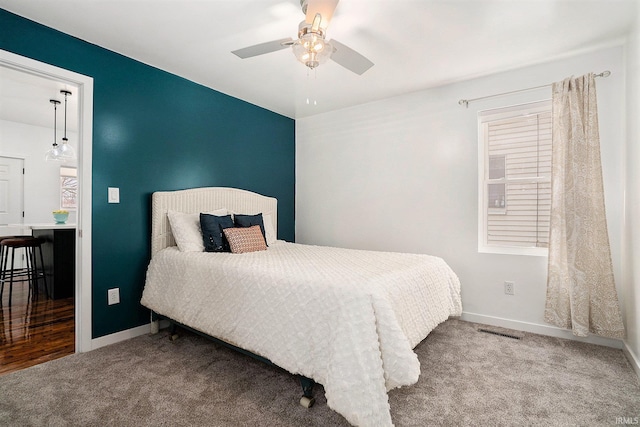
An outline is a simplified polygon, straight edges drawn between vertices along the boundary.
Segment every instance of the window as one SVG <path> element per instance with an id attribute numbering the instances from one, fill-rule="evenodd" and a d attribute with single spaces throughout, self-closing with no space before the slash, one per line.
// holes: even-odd
<path id="1" fill-rule="evenodd" d="M 498 109 L 478 112 L 479 134 L 479 252 L 532 255 L 547 255 L 551 197 L 551 156 L 552 118 L 550 100 Z"/>
<path id="2" fill-rule="evenodd" d="M 63 209 L 69 209 L 73 210 L 77 209 L 77 193 L 78 187 L 77 172 L 77 168 L 73 167 L 66 167 L 62 166 L 60 169 L 60 193 L 61 197 L 60 206 Z"/>

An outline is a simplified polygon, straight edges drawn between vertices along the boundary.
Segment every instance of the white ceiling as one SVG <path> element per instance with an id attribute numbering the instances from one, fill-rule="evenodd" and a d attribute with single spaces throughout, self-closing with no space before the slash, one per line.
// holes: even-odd
<path id="1" fill-rule="evenodd" d="M 376 64 L 361 77 L 330 61 L 311 72 L 297 62 L 289 49 L 247 59 L 239 59 L 230 51 L 259 43 L 287 37 L 296 37 L 298 23 L 304 18 L 297 0 L 0 0 L 0 7 L 95 44 L 292 118 L 299 118 L 548 60 L 608 44 L 625 37 L 637 15 L 637 0 L 341 0 L 327 31 L 327 39 L 335 39 L 358 51 Z M 307 98 L 317 102 L 306 103 Z"/>
<path id="2" fill-rule="evenodd" d="M 64 90 L 72 92 L 67 97 L 67 129 L 73 132 L 77 131 L 78 119 L 78 107 L 77 88 L 60 82 L 30 74 L 0 65 L 0 119 L 29 125 L 53 128 L 54 116 L 54 107 L 50 100 L 54 99 L 60 101 L 57 107 L 56 116 L 58 143 L 64 132 L 64 95 L 59 91 Z"/>

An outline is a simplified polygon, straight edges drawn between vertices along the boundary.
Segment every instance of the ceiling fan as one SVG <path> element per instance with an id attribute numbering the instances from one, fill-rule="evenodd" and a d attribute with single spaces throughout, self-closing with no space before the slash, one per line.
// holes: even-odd
<path id="1" fill-rule="evenodd" d="M 310 69 L 314 69 L 329 58 L 340 65 L 357 74 L 361 75 L 375 64 L 359 53 L 345 45 L 335 40 L 325 41 L 326 29 L 339 0 L 300 0 L 302 11 L 305 15 L 305 20 L 299 24 L 298 39 L 286 38 L 267 42 L 232 51 L 237 56 L 243 59 L 277 51 L 291 46 L 295 56 L 302 63 Z"/>

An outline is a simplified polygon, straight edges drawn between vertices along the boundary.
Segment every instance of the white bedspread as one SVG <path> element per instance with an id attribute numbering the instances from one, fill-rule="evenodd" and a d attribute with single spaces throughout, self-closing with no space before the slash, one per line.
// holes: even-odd
<path id="1" fill-rule="evenodd" d="M 420 363 L 412 349 L 436 326 L 451 316 L 462 315 L 459 279 L 442 259 L 425 255 L 354 250 L 295 244 L 278 241 L 265 251 L 242 254 L 220 253 L 181 253 L 173 246 L 158 252 L 150 262 L 141 303 L 152 310 L 193 328 L 265 357 L 291 373 L 304 375 L 323 385 L 329 406 L 355 425 L 370 426 L 392 426 L 387 393 L 392 388 L 415 383 L 420 375 Z"/>

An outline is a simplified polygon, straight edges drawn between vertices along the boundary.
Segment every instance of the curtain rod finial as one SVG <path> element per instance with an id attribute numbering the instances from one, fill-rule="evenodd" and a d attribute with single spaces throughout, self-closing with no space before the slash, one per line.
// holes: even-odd
<path id="1" fill-rule="evenodd" d="M 466 109 L 467 108 L 468 108 L 469 101 L 464 99 L 462 99 L 458 101 L 459 106 L 460 105 L 464 105 Z"/>

